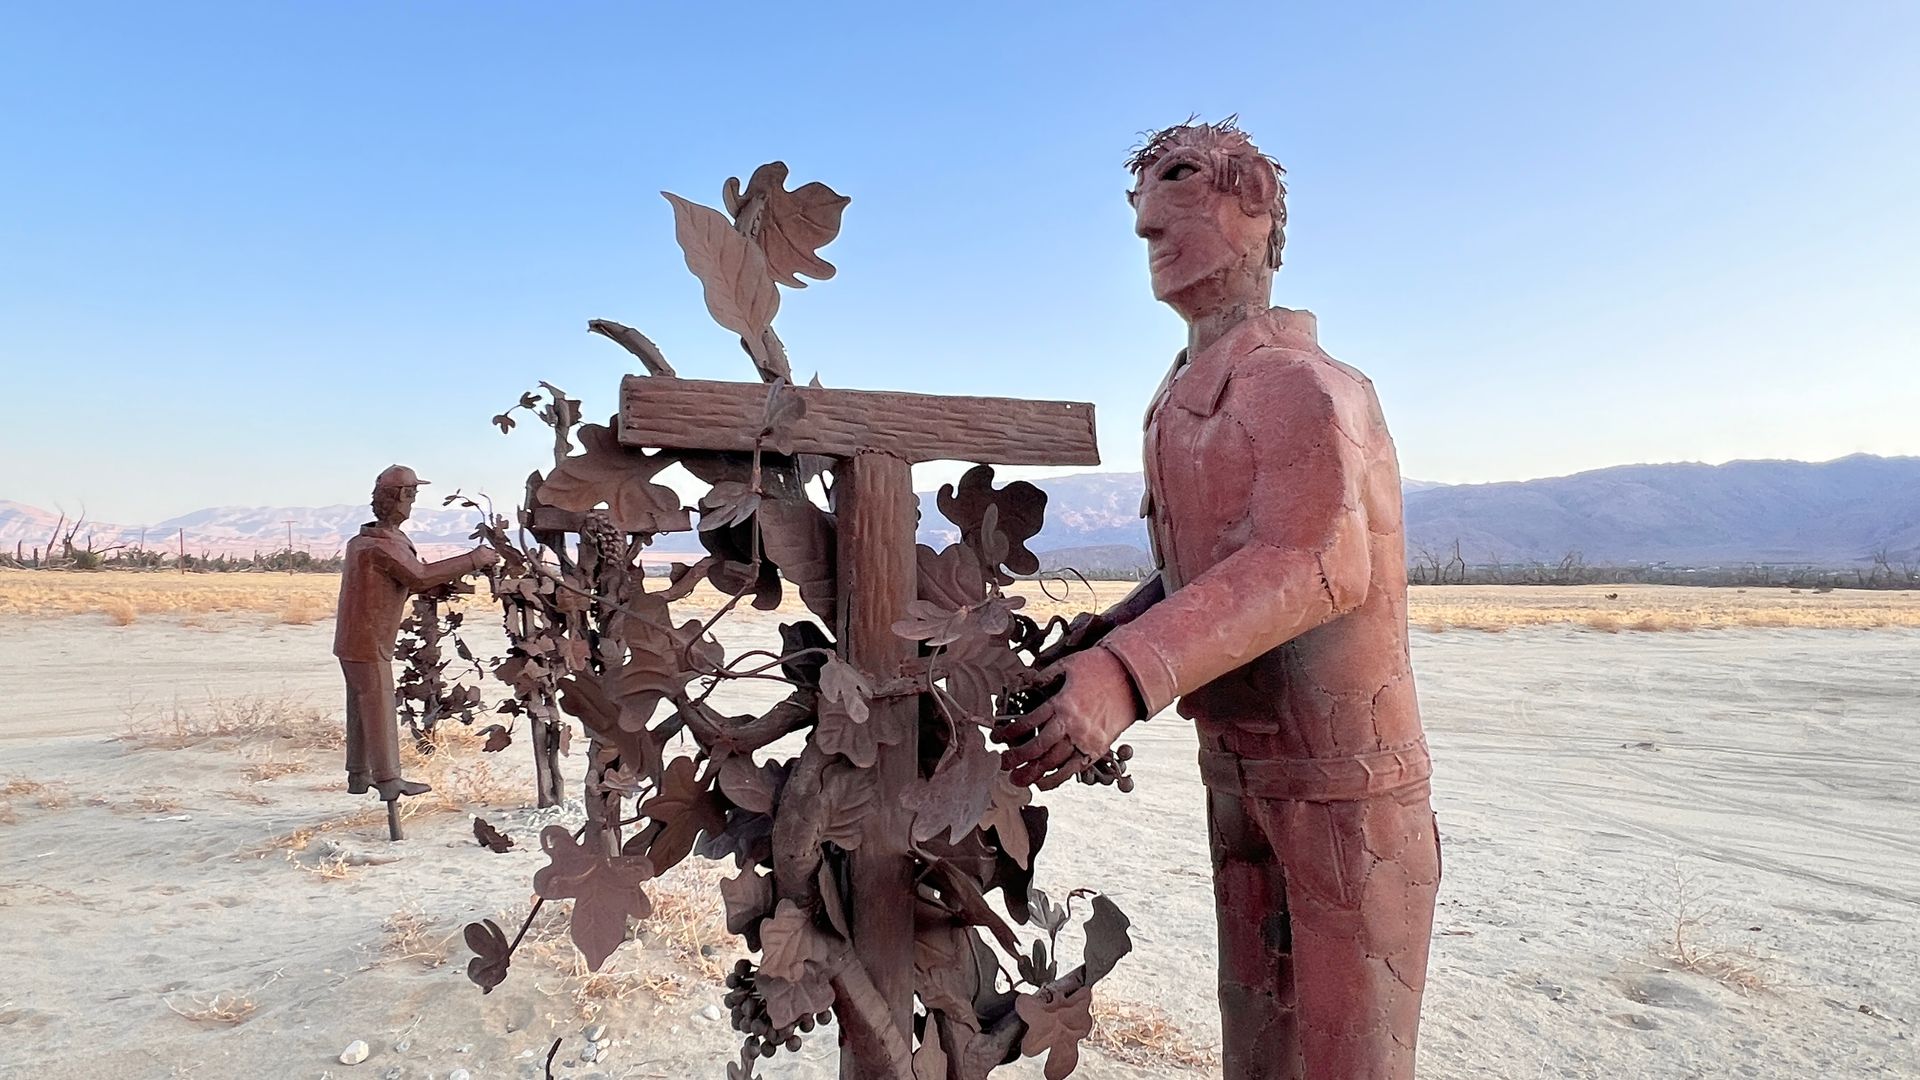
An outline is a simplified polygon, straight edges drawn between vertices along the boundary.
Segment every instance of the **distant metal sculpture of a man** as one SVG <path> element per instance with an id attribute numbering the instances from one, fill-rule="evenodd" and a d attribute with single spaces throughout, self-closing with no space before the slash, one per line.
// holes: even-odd
<path id="1" fill-rule="evenodd" d="M 1400 477 L 1394 448 L 1369 379 L 1321 351 L 1311 313 L 1270 307 L 1271 276 L 1281 262 L 1286 217 L 1281 169 L 1230 122 L 1180 125 L 1155 134 L 1130 160 L 1137 233 L 1147 241 L 1153 291 L 1189 324 L 1189 337 L 1146 417 L 1146 505 L 1158 574 L 1109 611 L 1076 619 L 1056 665 L 1065 680 L 1051 699 L 1003 733 L 1015 779 L 1052 786 L 1086 768 L 1126 727 L 1174 703 L 1199 728 L 1220 935 L 1219 983 L 1226 1077 L 1302 1080 L 1410 1079 L 1441 860 L 1429 798 L 1430 766 L 1409 665 Z"/>
<path id="2" fill-rule="evenodd" d="M 346 729 L 348 790 L 356 795 L 372 789 L 386 802 L 431 791 L 430 785 L 401 778 L 393 664 L 396 639 L 410 595 L 441 586 L 496 563 L 499 556 L 487 545 L 448 559 L 425 564 L 400 526 L 410 515 L 418 488 L 425 484 L 411 468 L 394 464 L 377 476 L 371 502 L 374 516 L 346 546 L 333 651 L 341 663 L 347 688 Z"/>

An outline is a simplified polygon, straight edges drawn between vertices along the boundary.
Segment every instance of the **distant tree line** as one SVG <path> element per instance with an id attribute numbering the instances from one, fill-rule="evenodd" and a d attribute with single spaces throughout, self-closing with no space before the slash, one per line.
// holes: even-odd
<path id="1" fill-rule="evenodd" d="M 45 545 L 29 546 L 18 540 L 11 554 L 0 550 L 0 568 L 94 571 L 108 570 L 216 572 L 290 572 L 339 573 L 345 563 L 342 554 L 320 557 L 306 551 L 287 548 L 271 552 L 256 551 L 249 556 L 213 555 L 203 550 L 198 556 L 184 551 L 184 536 L 179 549 L 147 548 L 143 542 L 98 545 L 91 532 L 82 533 L 86 523 L 83 515 L 70 524 L 63 514 Z"/>
<path id="2" fill-rule="evenodd" d="M 1781 587 L 1822 591 L 1834 589 L 1896 590 L 1920 588 L 1920 563 L 1895 559 L 1886 548 L 1871 554 L 1868 567 L 1827 567 L 1751 562 L 1727 566 L 1687 567 L 1664 564 L 1638 565 L 1589 564 L 1579 551 L 1570 551 L 1556 563 L 1530 562 L 1468 564 L 1457 541 L 1448 553 L 1419 548 L 1409 558 L 1408 575 L 1409 584 L 1438 585 L 1581 585 L 1652 584 L 1718 587 Z"/>

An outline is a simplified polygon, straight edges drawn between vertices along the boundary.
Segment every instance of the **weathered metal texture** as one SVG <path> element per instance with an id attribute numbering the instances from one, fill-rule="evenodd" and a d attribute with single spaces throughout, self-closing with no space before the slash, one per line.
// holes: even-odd
<path id="1" fill-rule="evenodd" d="M 423 562 L 399 526 L 408 518 L 421 480 L 410 468 L 396 465 L 384 470 L 376 480 L 372 501 L 375 518 L 347 543 L 336 615 L 334 653 L 341 663 L 347 689 L 347 772 L 349 792 L 358 794 L 374 788 L 386 802 L 431 790 L 426 784 L 404 780 L 400 774 L 397 719 L 392 666 L 396 641 L 410 596 L 436 589 L 492 564 L 497 556 L 484 545 L 460 556 L 431 563 Z M 400 840 L 397 816 L 390 815 L 390 836 Z"/>
<path id="2" fill-rule="evenodd" d="M 1037 625 L 1002 588 L 1039 565 L 1025 545 L 1040 529 L 1046 496 L 1028 483 L 995 487 L 991 467 L 978 466 L 938 498 L 963 540 L 940 551 L 917 545 L 910 463 L 941 458 L 1026 464 L 1096 463 L 1091 405 L 792 387 L 784 347 L 770 325 L 784 287 L 834 273 L 816 251 L 835 236 L 846 200 L 819 183 L 788 190 L 778 162 L 725 189 L 727 214 L 670 195 L 678 240 L 716 321 L 739 335 L 762 383 L 682 381 L 651 339 L 627 326 L 596 319 L 589 328 L 630 350 L 652 375 L 626 379 L 620 413 L 607 425 L 580 424 L 578 404 L 547 383 L 494 420 L 506 432 L 525 409 L 554 430 L 554 469 L 531 477 L 520 517 L 542 549 L 516 547 L 505 519 L 489 515 L 479 530 L 505 562 L 493 583 L 508 612 L 509 655 L 495 672 L 516 689 L 509 718 L 553 697 L 590 735 L 586 827 L 541 834 L 548 863 L 533 882 L 540 901 L 569 900 L 571 937 L 595 970 L 651 909 L 643 883 L 692 854 L 733 859 L 739 873 L 722 884 L 729 927 L 761 954 L 729 975 L 727 1002 L 744 1040 L 732 1080 L 830 1018 L 841 1023 L 842 1074 L 854 1080 L 979 1080 L 1022 1053 L 1047 1056 L 1049 1078 L 1071 1073 L 1091 1024 L 1091 989 L 1131 947 L 1125 916 L 1105 896 L 1092 898 L 1081 965 L 1062 972 L 1058 944 L 1083 892 L 1058 905 L 1031 884 L 1047 813 L 1003 773 L 983 734 L 1046 697 L 1036 664 L 1060 624 Z M 678 493 L 653 478 L 675 464 L 710 486 L 696 504 L 703 558 L 650 589 L 637 560 L 653 537 L 694 524 Z M 741 601 L 772 610 L 791 586 L 815 617 L 782 625 L 782 655 L 728 657 L 711 631 Z M 506 977 L 517 938 L 484 921 L 467 926 L 471 979 L 487 990 Z M 714 688 L 739 677 L 788 683 L 790 695 L 761 716 L 723 716 L 707 701 Z M 676 624 L 670 607 L 704 582 L 728 597 L 719 612 Z M 1087 761 L 1077 774 L 1090 783 L 1131 784 L 1119 752 Z M 668 758 L 670 742 L 684 731 L 699 744 L 699 756 Z M 801 752 L 784 758 L 766 748 L 796 732 L 806 735 Z M 478 822 L 475 839 L 498 852 L 512 841 Z M 986 937 L 1017 959 L 1017 977 L 1003 973 Z M 817 476 L 831 496 L 823 508 L 807 492 Z"/>
<path id="3" fill-rule="evenodd" d="M 1437 829 L 1427 799 L 1430 768 L 1408 661 L 1400 481 L 1394 448 L 1370 380 L 1321 351 L 1311 314 L 1268 307 L 1272 273 L 1280 263 L 1285 215 L 1280 169 L 1230 125 L 1186 124 L 1155 135 L 1134 158 L 1136 230 L 1147 241 L 1154 291 L 1189 323 L 1189 341 L 1150 407 L 1145 432 L 1146 505 L 1159 575 L 1116 608 L 1079 623 L 1058 664 L 1066 679 L 1051 699 L 1002 735 L 1023 741 L 1006 755 L 1017 781 L 1052 786 L 1132 723 L 1173 703 L 1200 728 L 1218 903 L 1226 1077 L 1411 1078 L 1439 865 Z"/>
<path id="4" fill-rule="evenodd" d="M 911 463 L 938 460 L 974 461 L 1008 465 L 1091 465 L 1100 462 L 1094 435 L 1094 408 L 1090 403 L 827 389 L 798 385 L 791 390 L 806 409 L 789 430 L 786 452 L 845 458 L 862 451 L 886 453 Z M 622 380 L 619 440 L 625 446 L 734 451 L 753 442 L 763 426 L 764 388 L 749 384 L 631 375 Z"/>

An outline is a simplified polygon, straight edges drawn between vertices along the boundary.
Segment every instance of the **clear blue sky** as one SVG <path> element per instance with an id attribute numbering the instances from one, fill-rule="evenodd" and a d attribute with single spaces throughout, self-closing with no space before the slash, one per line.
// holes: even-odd
<path id="1" fill-rule="evenodd" d="M 1289 169 L 1293 225 L 1276 301 L 1317 311 L 1326 348 L 1375 377 L 1409 476 L 1448 481 L 1524 478 L 1634 461 L 1920 452 L 1920 7 L 1910 3 L 775 5 L 375 3 L 42 3 L 0 12 L 0 360 L 11 405 L 0 431 L 0 496 L 134 524 L 213 503 L 312 504 L 360 500 L 378 468 L 402 460 L 435 480 L 509 494 L 546 453 L 538 432 L 494 433 L 487 418 L 546 377 L 608 414 L 626 354 L 582 330 L 591 316 L 640 326 L 688 376 L 749 378 L 737 346 L 707 316 L 678 254 L 661 188 L 716 204 L 722 180 L 776 157 L 854 197 L 830 257 L 840 276 L 784 298 L 778 326 L 799 370 L 834 385 L 1093 399 L 1108 468 L 1137 468 L 1139 415 L 1183 332 L 1149 294 L 1120 164 L 1142 129 L 1231 112 Z"/>

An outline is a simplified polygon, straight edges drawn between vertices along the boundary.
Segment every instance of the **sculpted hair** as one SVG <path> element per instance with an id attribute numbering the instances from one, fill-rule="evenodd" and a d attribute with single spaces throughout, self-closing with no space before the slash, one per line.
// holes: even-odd
<path id="1" fill-rule="evenodd" d="M 389 486 L 387 487 L 377 487 L 372 494 L 371 507 L 375 520 L 384 522 L 397 509 L 403 489 L 399 487 Z"/>
<path id="2" fill-rule="evenodd" d="M 1268 264 L 1276 269 L 1281 265 L 1287 217 L 1283 166 L 1260 151 L 1237 125 L 1237 116 L 1230 116 L 1216 123 L 1196 122 L 1195 118 L 1150 134 L 1129 156 L 1125 165 L 1136 178 L 1136 190 L 1128 192 L 1130 203 L 1137 192 L 1137 178 L 1161 159 L 1176 151 L 1189 151 L 1207 158 L 1215 189 L 1244 197 L 1247 183 L 1259 184 L 1264 194 L 1263 176 L 1271 176 L 1273 191 L 1269 211 L 1273 223 L 1269 237 Z"/>

